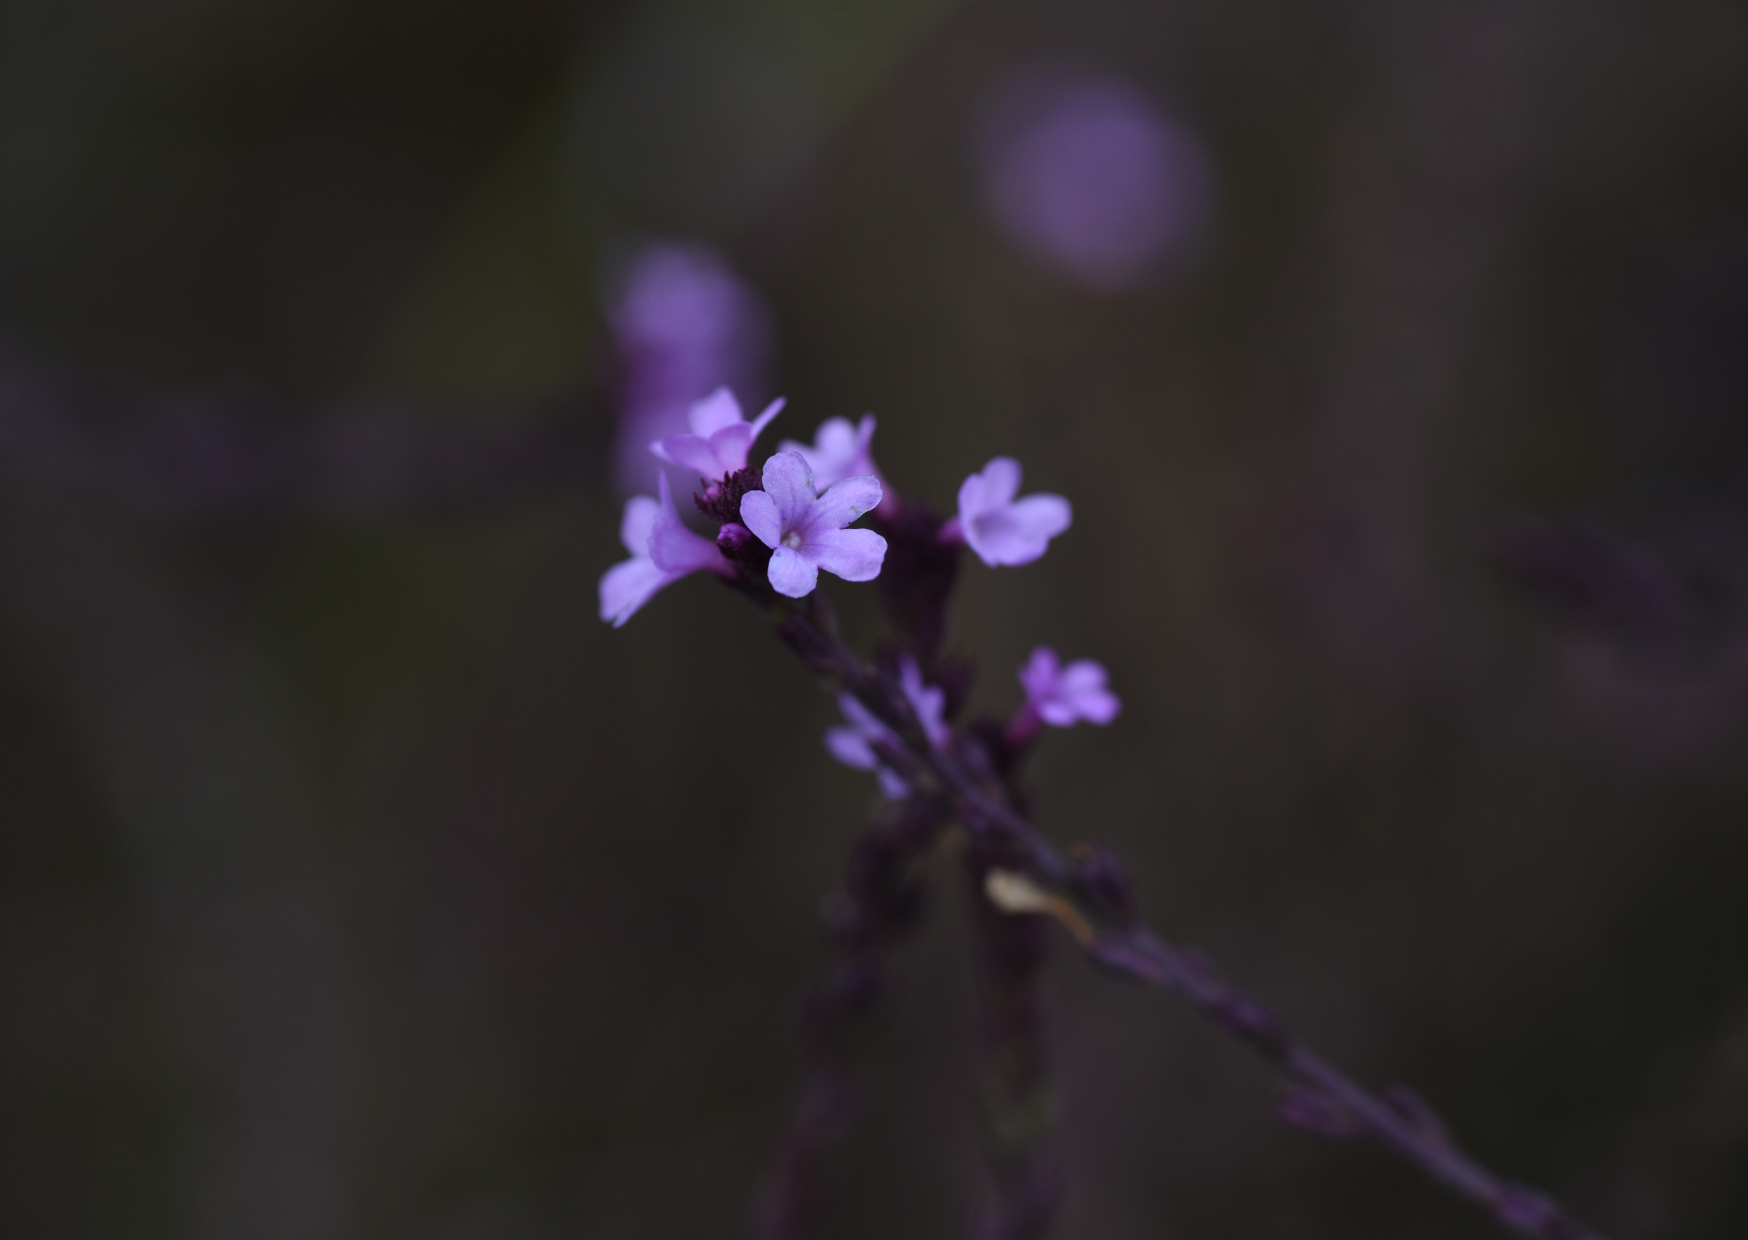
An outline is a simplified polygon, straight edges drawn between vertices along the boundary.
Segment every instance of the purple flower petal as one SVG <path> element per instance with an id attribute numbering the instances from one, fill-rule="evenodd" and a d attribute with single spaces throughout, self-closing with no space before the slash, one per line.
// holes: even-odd
<path id="1" fill-rule="evenodd" d="M 785 398 L 779 397 L 771 402 L 750 424 L 749 445 L 762 431 L 782 410 L 785 406 L 786 402 Z"/>
<path id="2" fill-rule="evenodd" d="M 768 578 L 771 585 L 778 593 L 790 598 L 800 598 L 810 593 L 817 586 L 818 568 L 814 562 L 795 549 L 780 544 L 774 550 L 768 571 Z"/>
<path id="3" fill-rule="evenodd" d="M 1022 474 L 1020 463 L 1012 458 L 998 457 L 988 462 L 983 471 L 968 477 L 962 485 L 959 495 L 960 515 L 967 520 L 976 515 L 1008 504 L 1018 492 Z"/>
<path id="4" fill-rule="evenodd" d="M 1038 494 L 1000 507 L 988 509 L 964 522 L 965 542 L 990 566 L 1018 566 L 1033 562 L 1045 553 L 1050 539 L 1068 528 L 1073 517 L 1068 501 L 1059 495 Z"/>
<path id="5" fill-rule="evenodd" d="M 918 666 L 913 658 L 906 656 L 899 663 L 900 685 L 931 745 L 938 748 L 944 745 L 950 737 L 950 730 L 944 720 L 945 693 L 942 688 L 925 685 Z"/>
<path id="6" fill-rule="evenodd" d="M 887 550 L 887 541 L 875 531 L 861 529 L 836 529 L 814 534 L 799 550 L 820 568 L 850 582 L 862 582 L 875 579 L 880 573 Z"/>
<path id="7" fill-rule="evenodd" d="M 694 403 L 688 410 L 687 421 L 693 435 L 703 438 L 708 438 L 721 429 L 744 422 L 740 405 L 731 391 L 723 385 L 704 398 Z"/>
<path id="8" fill-rule="evenodd" d="M 714 446 L 710 440 L 692 434 L 677 434 L 650 445 L 650 451 L 660 459 L 707 478 L 718 478 L 718 457 Z"/>
<path id="9" fill-rule="evenodd" d="M 782 518 L 775 501 L 767 491 L 750 491 L 743 495 L 741 502 L 741 522 L 768 547 L 775 548 L 779 545 L 782 535 Z"/>
<path id="10" fill-rule="evenodd" d="M 813 505 L 803 536 L 811 541 L 816 531 L 840 530 L 877 506 L 882 498 L 882 487 L 877 478 L 866 475 L 842 479 L 826 490 Z"/>
<path id="11" fill-rule="evenodd" d="M 661 507 L 657 501 L 646 496 L 636 496 L 626 501 L 620 529 L 621 540 L 627 551 L 635 557 L 647 556 L 649 550 L 650 538 Z"/>
<path id="12" fill-rule="evenodd" d="M 663 571 L 676 577 L 704 568 L 726 576 L 733 571 L 731 567 L 714 542 L 688 529 L 682 524 L 674 506 L 666 474 L 659 475 L 661 496 L 658 513 L 648 542 L 648 557 Z"/>
<path id="13" fill-rule="evenodd" d="M 1060 674 L 1060 661 L 1053 649 L 1047 646 L 1038 646 L 1033 652 L 1027 664 L 1019 673 L 1019 679 L 1029 698 L 1034 700 L 1047 696 L 1053 689 Z"/>
<path id="14" fill-rule="evenodd" d="M 869 740 L 852 727 L 830 727 L 824 735 L 825 745 L 834 758 L 845 765 L 856 769 L 867 770 L 875 769 L 879 764 Z"/>
<path id="15" fill-rule="evenodd" d="M 890 799 L 901 800 L 910 796 L 912 791 L 908 783 L 887 767 L 881 766 L 876 769 L 876 775 L 883 793 Z"/>
<path id="16" fill-rule="evenodd" d="M 1070 502 L 1062 496 L 1048 493 L 1038 493 L 1019 499 L 1008 506 L 1008 511 L 1012 514 L 1016 527 L 1026 537 L 1048 540 L 1066 531 L 1072 523 L 1072 508 Z"/>
<path id="17" fill-rule="evenodd" d="M 780 452 L 769 458 L 763 467 L 762 474 L 763 489 L 774 500 L 786 533 L 792 532 L 799 518 L 809 512 L 815 500 L 812 474 L 805 460 L 798 452 Z"/>
<path id="18" fill-rule="evenodd" d="M 816 432 L 815 443 L 811 446 L 785 439 L 779 443 L 779 451 L 796 451 L 805 458 L 814 474 L 816 487 L 828 488 L 840 479 L 860 475 L 880 477 L 869 448 L 876 425 L 874 415 L 864 416 L 854 428 L 845 418 L 832 418 L 821 424 Z"/>
<path id="19" fill-rule="evenodd" d="M 715 479 L 722 479 L 746 466 L 747 455 L 752 439 L 752 429 L 747 423 L 738 423 L 713 432 L 709 440 L 716 461 L 715 472 L 709 476 Z"/>
<path id="20" fill-rule="evenodd" d="M 637 557 L 612 566 L 603 576 L 599 585 L 600 618 L 611 621 L 615 628 L 620 627 L 651 597 L 672 579 L 646 557 Z"/>

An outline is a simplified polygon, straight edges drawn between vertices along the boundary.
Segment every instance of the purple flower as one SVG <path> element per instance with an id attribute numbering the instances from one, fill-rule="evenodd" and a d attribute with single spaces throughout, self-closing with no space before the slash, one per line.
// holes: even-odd
<path id="1" fill-rule="evenodd" d="M 943 528 L 943 539 L 961 538 L 989 566 L 1021 566 L 1042 557 L 1051 538 L 1064 532 L 1072 522 L 1070 502 L 1060 495 L 1040 493 L 1014 500 L 1021 481 L 1021 466 L 1013 458 L 996 457 L 980 473 L 969 476 L 959 489 L 957 518 Z"/>
<path id="2" fill-rule="evenodd" d="M 1109 724 L 1121 710 L 1121 702 L 1107 687 L 1107 672 L 1100 663 L 1088 659 L 1078 660 L 1063 668 L 1055 652 L 1047 645 L 1034 650 L 1028 663 L 1018 674 L 1027 696 L 1026 709 L 1051 726 L 1066 727 L 1082 720 L 1099 725 Z"/>
<path id="3" fill-rule="evenodd" d="M 843 478 L 863 475 L 882 478 L 869 450 L 876 419 L 869 413 L 854 426 L 845 418 L 831 418 L 817 428 L 815 442 L 811 447 L 789 439 L 781 441 L 778 451 L 791 451 L 801 455 L 813 472 L 816 486 L 826 488 Z"/>
<path id="4" fill-rule="evenodd" d="M 718 551 L 716 544 L 684 527 L 675 509 L 665 474 L 660 477 L 660 502 L 645 496 L 636 496 L 626 502 L 621 528 L 621 539 L 633 558 L 610 567 L 599 583 L 600 616 L 619 628 L 660 589 L 700 568 L 731 578 L 736 570 Z"/>
<path id="5" fill-rule="evenodd" d="M 908 784 L 881 761 L 875 745 L 883 743 L 896 748 L 901 744 L 891 730 L 850 694 L 839 694 L 839 706 L 847 725 L 828 728 L 824 738 L 827 749 L 841 763 L 856 769 L 875 771 L 885 796 L 900 800 L 911 793 Z"/>
<path id="6" fill-rule="evenodd" d="M 918 664 L 908 655 L 900 659 L 899 668 L 900 687 L 931 746 L 938 749 L 946 744 L 950 736 L 950 730 L 944 721 L 945 693 L 942 688 L 924 684 Z"/>
<path id="7" fill-rule="evenodd" d="M 778 452 L 765 463 L 762 473 L 763 490 L 745 493 L 741 501 L 741 518 L 746 527 L 774 552 L 767 572 L 770 583 L 777 592 L 791 598 L 801 598 L 814 590 L 821 568 L 851 582 L 869 581 L 878 576 L 886 555 L 887 541 L 872 530 L 843 528 L 879 504 L 883 488 L 872 475 L 843 478 L 818 495 L 806 460 L 797 452 Z"/>
<path id="8" fill-rule="evenodd" d="M 723 258 L 705 246 L 664 242 L 645 246 L 631 255 L 612 286 L 607 316 L 623 370 L 618 436 L 615 451 L 618 480 L 624 491 L 639 491 L 653 483 L 657 471 L 646 450 L 650 442 L 685 430 L 687 407 L 722 384 L 743 392 L 754 386 L 770 352 L 773 334 L 768 313 L 757 294 L 737 278 Z"/>
<path id="9" fill-rule="evenodd" d="M 743 418 L 739 401 L 724 386 L 691 406 L 686 415 L 692 433 L 671 435 L 650 445 L 650 451 L 662 460 L 692 470 L 707 480 L 719 481 L 746 467 L 748 450 L 759 433 L 782 409 L 784 402 L 781 398 L 773 402 L 750 423 Z"/>

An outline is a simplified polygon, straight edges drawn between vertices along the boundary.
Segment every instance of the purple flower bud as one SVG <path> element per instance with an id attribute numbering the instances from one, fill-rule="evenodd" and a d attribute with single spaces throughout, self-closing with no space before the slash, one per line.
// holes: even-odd
<path id="1" fill-rule="evenodd" d="M 756 541 L 753 536 L 746 527 L 738 522 L 729 522 L 719 529 L 717 540 L 718 547 L 726 555 L 732 558 Z"/>
<path id="2" fill-rule="evenodd" d="M 719 482 L 746 467 L 748 450 L 760 432 L 782 409 L 785 402 L 780 398 L 774 401 L 749 424 L 744 418 L 738 401 L 725 386 L 692 405 L 687 412 L 690 433 L 672 435 L 650 444 L 650 451 L 660 459 L 689 469 L 708 480 Z"/>
<path id="3" fill-rule="evenodd" d="M 1056 494 L 1034 494 L 1015 500 L 1021 480 L 1021 465 L 1011 458 L 998 457 L 963 482 L 958 495 L 958 518 L 943 529 L 942 538 L 960 537 L 988 566 L 1022 566 L 1043 556 L 1050 540 L 1070 527 L 1073 514 L 1068 500 Z"/>
<path id="4" fill-rule="evenodd" d="M 1103 666 L 1094 660 L 1082 659 L 1063 667 L 1054 651 L 1048 645 L 1034 649 L 1028 664 L 1017 674 L 1027 696 L 1027 709 L 1050 726 L 1068 727 L 1082 720 L 1102 726 L 1110 723 L 1121 710 L 1120 700 L 1107 689 L 1107 673 Z"/>
<path id="5" fill-rule="evenodd" d="M 600 617 L 619 628 L 660 589 L 701 568 L 731 579 L 735 571 L 713 542 L 687 529 L 679 520 L 665 475 L 659 476 L 660 501 L 636 495 L 626 502 L 621 528 L 621 539 L 632 558 L 610 568 L 599 583 Z"/>
<path id="6" fill-rule="evenodd" d="M 741 521 L 773 552 L 767 576 L 775 591 L 791 598 L 802 598 L 814 590 L 821 568 L 851 582 L 869 581 L 878 576 L 886 553 L 886 539 L 871 530 L 844 528 L 880 503 L 882 488 L 873 476 L 845 477 L 818 495 L 806 460 L 796 452 L 779 452 L 766 461 L 761 475 L 765 490 L 749 492 L 741 500 Z"/>

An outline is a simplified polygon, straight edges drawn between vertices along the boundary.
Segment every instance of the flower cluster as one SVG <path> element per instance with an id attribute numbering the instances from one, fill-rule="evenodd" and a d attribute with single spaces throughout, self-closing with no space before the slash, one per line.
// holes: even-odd
<path id="1" fill-rule="evenodd" d="M 749 422 L 733 392 L 721 387 L 686 410 L 686 430 L 648 444 L 657 460 L 697 476 L 696 506 L 719 527 L 714 542 L 684 526 L 674 506 L 665 472 L 660 478 L 660 500 L 638 495 L 627 503 L 620 533 L 631 558 L 611 568 L 600 583 L 601 618 L 620 626 L 660 589 L 697 570 L 710 572 L 780 609 L 815 592 L 821 570 L 852 582 L 880 581 L 883 600 L 907 636 L 910 649 L 887 664 L 891 719 L 882 718 L 851 694 L 839 695 L 844 724 L 826 732 L 827 749 L 847 766 L 874 771 L 889 798 L 906 798 L 912 789 L 884 756 L 902 751 L 897 725 L 940 752 L 955 744 L 949 720 L 963 700 L 969 666 L 940 658 L 945 609 L 963 546 L 989 566 L 1017 566 L 1036 561 L 1073 520 L 1070 502 L 1056 494 L 1019 495 L 1022 467 L 1010 457 L 995 457 L 959 487 L 956 513 L 944 522 L 923 504 L 901 501 L 872 458 L 875 418 L 826 420 L 811 445 L 787 439 L 756 469 L 749 461 L 754 442 L 785 405 L 777 399 Z M 1008 725 L 984 729 L 999 740 L 998 763 L 1025 748 L 1042 724 L 1109 723 L 1120 710 L 1101 665 L 1085 659 L 1063 667 L 1049 647 L 1040 647 L 1020 675 L 1026 701 Z"/>

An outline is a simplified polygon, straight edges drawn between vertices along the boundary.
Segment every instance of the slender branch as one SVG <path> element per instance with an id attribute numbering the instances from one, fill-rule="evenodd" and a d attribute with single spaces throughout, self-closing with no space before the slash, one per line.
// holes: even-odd
<path id="1" fill-rule="evenodd" d="M 1325 1137 L 1369 1136 L 1454 1191 L 1486 1208 L 1503 1227 L 1538 1240 L 1603 1240 L 1547 1196 L 1488 1171 L 1456 1146 L 1436 1114 L 1407 1090 L 1396 1086 L 1377 1098 L 1309 1049 L 1261 1002 L 1230 986 L 1200 953 L 1171 946 L 1139 922 L 1127 881 L 1109 853 L 1088 849 L 1071 860 L 1004 801 L 974 746 L 959 741 L 932 747 L 901 693 L 866 667 L 839 639 L 824 602 L 790 610 L 778 626 L 780 635 L 824 681 L 853 695 L 892 728 L 899 741 L 882 749 L 882 758 L 914 787 L 937 786 L 949 799 L 952 811 L 974 841 L 999 850 L 1012 869 L 991 869 L 987 881 L 990 900 L 1011 914 L 1048 913 L 1069 929 L 1089 959 L 1112 973 L 1179 994 L 1233 1037 L 1260 1053 L 1281 1071 L 1291 1086 L 1279 1112 L 1286 1121 Z"/>

